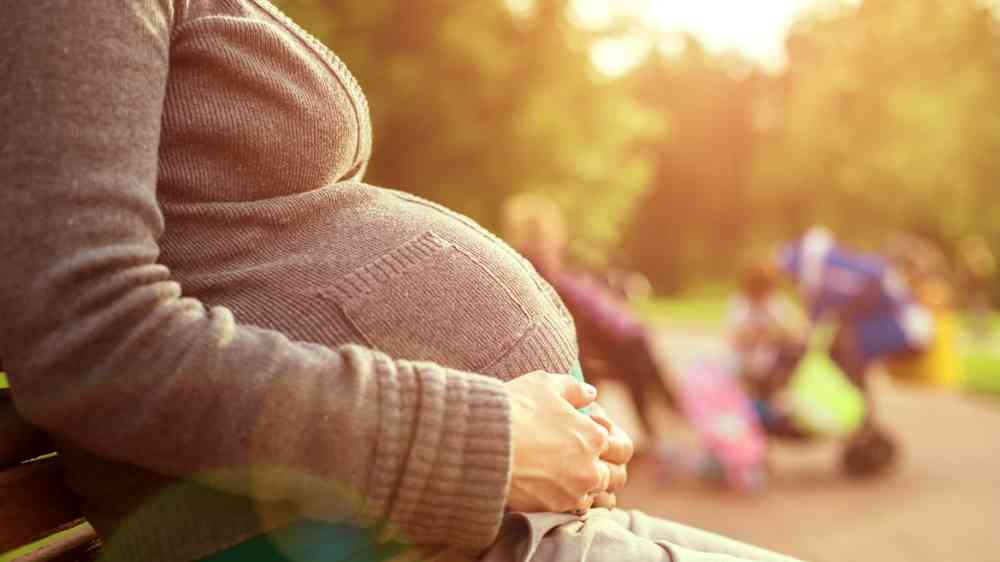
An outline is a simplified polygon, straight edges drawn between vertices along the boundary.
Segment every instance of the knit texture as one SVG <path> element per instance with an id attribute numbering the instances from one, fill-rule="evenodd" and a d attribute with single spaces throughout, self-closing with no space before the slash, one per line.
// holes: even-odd
<path id="1" fill-rule="evenodd" d="M 577 355 L 573 325 L 559 299 L 519 255 L 470 220 L 412 195 L 360 183 L 371 152 L 370 121 L 364 95 L 341 61 L 264 0 L 35 0 L 7 4 L 0 33 L 0 183 L 0 348 L 20 412 L 55 436 L 69 466 L 69 482 L 84 497 L 89 518 L 107 539 L 108 560 L 191 561 L 303 516 L 377 526 L 384 537 L 480 551 L 497 536 L 510 477 L 510 409 L 503 381 L 533 370 L 568 372 Z"/>

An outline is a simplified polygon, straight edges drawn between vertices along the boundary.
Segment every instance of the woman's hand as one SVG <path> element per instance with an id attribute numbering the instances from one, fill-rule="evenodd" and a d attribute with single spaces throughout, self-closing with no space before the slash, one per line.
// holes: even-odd
<path id="1" fill-rule="evenodd" d="M 627 482 L 627 465 L 634 453 L 634 444 L 630 436 L 609 418 L 604 410 L 599 404 L 595 403 L 591 407 L 590 411 L 592 419 L 606 429 L 609 434 L 609 445 L 607 451 L 601 456 L 601 460 L 608 464 L 610 470 L 609 487 L 595 496 L 593 507 L 601 507 L 612 509 L 616 506 L 616 492 L 622 488 Z"/>
<path id="2" fill-rule="evenodd" d="M 511 510 L 526 512 L 568 512 L 589 510 L 599 493 L 608 491 L 613 476 L 611 466 L 602 459 L 612 444 L 607 428 L 576 409 L 590 406 L 596 398 L 596 389 L 571 377 L 534 372 L 507 383 L 511 395 L 513 459 L 511 487 L 508 496 L 508 506 Z"/>

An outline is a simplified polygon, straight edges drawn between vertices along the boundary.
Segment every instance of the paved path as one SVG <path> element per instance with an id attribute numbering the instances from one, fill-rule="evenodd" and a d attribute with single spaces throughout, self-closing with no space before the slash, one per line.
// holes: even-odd
<path id="1" fill-rule="evenodd" d="M 852 481 L 840 475 L 837 465 L 839 447 L 834 443 L 800 446 L 777 446 L 771 452 L 774 469 L 769 486 L 756 496 L 747 497 L 692 480 L 667 482 L 658 476 L 658 466 L 649 460 L 637 462 L 631 469 L 631 480 L 619 503 L 715 531 L 817 562 L 874 561 L 883 562 L 1000 562 L 1000 401 L 903 387 L 884 381 L 876 381 L 877 400 L 886 425 L 896 434 L 903 448 L 902 460 L 893 472 L 870 480 Z M 666 338 L 685 350 L 712 349 L 704 337 L 675 333 Z M 677 428 L 679 439 L 685 431 Z"/>

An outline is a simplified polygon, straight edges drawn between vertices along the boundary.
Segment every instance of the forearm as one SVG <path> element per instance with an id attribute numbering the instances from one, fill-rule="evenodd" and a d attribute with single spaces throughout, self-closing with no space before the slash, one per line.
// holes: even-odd
<path id="1" fill-rule="evenodd" d="M 203 331 L 187 324 L 185 336 L 148 337 L 148 345 L 110 350 L 106 358 L 91 361 L 77 350 L 59 353 L 60 342 L 71 340 L 74 330 L 66 328 L 67 337 L 45 337 L 53 347 L 28 345 L 13 355 L 12 380 L 19 409 L 36 424 L 101 456 L 180 477 L 192 478 L 233 493 L 264 499 L 289 499 L 311 517 L 392 524 L 403 540 L 480 547 L 491 541 L 505 497 L 509 470 L 509 424 L 504 389 L 497 381 L 448 371 L 435 366 L 395 362 L 360 348 L 329 349 L 290 342 L 280 336 L 246 327 L 227 326 L 219 332 L 234 330 L 234 339 L 227 344 L 214 337 L 214 325 Z M 100 330 L 95 337 L 122 341 Z M 140 339 L 130 332 L 123 339 Z"/>

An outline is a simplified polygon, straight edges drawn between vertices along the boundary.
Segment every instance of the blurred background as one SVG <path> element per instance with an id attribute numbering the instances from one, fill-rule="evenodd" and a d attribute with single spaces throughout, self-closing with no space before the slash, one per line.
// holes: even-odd
<path id="1" fill-rule="evenodd" d="M 994 252 L 1000 249 L 1000 111 L 1000 38 L 996 0 L 770 0 L 766 2 L 633 0 L 283 0 L 276 3 L 330 46 L 346 62 L 368 94 L 374 119 L 375 147 L 368 182 L 417 193 L 468 214 L 493 230 L 498 226 L 500 204 L 511 194 L 534 191 L 554 198 L 567 214 L 574 257 L 592 265 L 610 264 L 642 271 L 660 293 L 671 294 L 732 278 L 743 258 L 814 223 L 824 223 L 851 243 L 875 249 L 900 228 L 927 237 L 949 256 L 970 233 L 984 237 Z"/>
<path id="2" fill-rule="evenodd" d="M 879 366 L 866 391 L 878 405 L 880 424 L 901 452 L 893 467 L 873 478 L 849 479 L 842 469 L 843 439 L 814 439 L 802 447 L 772 440 L 766 458 L 767 483 L 733 487 L 678 450 L 707 441 L 690 409 L 664 407 L 653 413 L 663 431 L 651 438 L 628 404 L 628 385 L 601 386 L 614 411 L 646 444 L 622 503 L 813 560 L 1000 560 L 1000 456 L 993 451 L 1000 432 L 1000 356 L 993 307 L 1000 302 L 995 256 L 1000 246 L 1000 0 L 691 0 L 282 0 L 275 3 L 340 55 L 369 97 L 376 142 L 367 182 L 418 194 L 471 216 L 491 230 L 503 232 L 505 202 L 524 193 L 544 197 L 562 216 L 567 257 L 574 267 L 595 272 L 632 272 L 629 283 L 617 287 L 627 310 L 651 328 L 663 372 L 691 369 L 692 358 L 725 356 L 731 293 L 739 293 L 748 266 L 818 223 L 828 226 L 843 247 L 909 264 L 911 289 L 936 315 L 939 339 L 925 350 L 923 385 L 908 384 Z M 957 376 L 962 352 L 973 347 L 977 367 Z"/>

